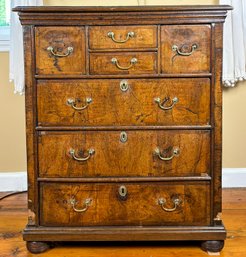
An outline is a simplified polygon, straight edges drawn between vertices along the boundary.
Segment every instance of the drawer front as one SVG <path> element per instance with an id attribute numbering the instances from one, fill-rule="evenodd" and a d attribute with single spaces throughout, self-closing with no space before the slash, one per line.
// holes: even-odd
<path id="1" fill-rule="evenodd" d="M 211 30 L 209 25 L 170 25 L 166 26 L 161 26 L 161 63 L 162 73 L 203 73 L 210 72 L 210 58 L 211 36 Z"/>
<path id="2" fill-rule="evenodd" d="M 192 79 L 163 79 L 157 80 L 153 79 L 127 80 L 66 80 L 38 81 L 37 92 L 38 114 L 38 122 L 39 126 L 84 126 L 137 125 L 206 125 L 210 123 L 210 80 L 206 78 L 194 78 Z"/>
<path id="3" fill-rule="evenodd" d="M 153 74 L 157 73 L 157 53 L 153 52 L 128 52 L 120 53 L 90 53 L 90 74 L 94 75 L 98 74 L 99 75 L 105 75 L 110 74 L 114 75 L 119 74 Z"/>
<path id="4" fill-rule="evenodd" d="M 125 49 L 129 48 L 133 49 L 140 48 L 153 48 L 157 47 L 157 26 L 95 26 L 89 28 L 89 47 L 92 49 Z"/>
<path id="5" fill-rule="evenodd" d="M 186 183 L 185 185 L 176 183 L 156 183 L 150 184 L 144 183 L 140 184 L 136 183 L 119 184 L 111 183 L 112 184 L 100 183 L 96 184 L 92 183 L 89 184 L 67 183 L 58 184 L 54 183 L 41 183 L 41 192 L 40 196 L 41 210 L 41 217 L 40 226 L 82 226 L 133 225 L 139 226 L 152 225 L 209 225 L 210 209 L 210 196 L 208 183 Z"/>
<path id="6" fill-rule="evenodd" d="M 152 177 L 165 176 L 200 176 L 205 173 L 209 173 L 210 145 L 210 131 L 161 131 L 147 130 L 145 131 L 92 131 L 70 132 L 40 132 L 38 145 L 39 171 L 39 177 L 113 177 L 146 176 Z"/>
<path id="7" fill-rule="evenodd" d="M 85 74 L 85 31 L 83 27 L 70 27 L 65 26 L 61 27 L 37 27 L 35 31 L 36 57 L 36 73 L 39 74 Z"/>

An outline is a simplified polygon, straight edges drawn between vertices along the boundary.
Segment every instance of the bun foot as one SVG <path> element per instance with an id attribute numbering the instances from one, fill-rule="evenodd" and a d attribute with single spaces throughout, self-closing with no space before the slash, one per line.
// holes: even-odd
<path id="1" fill-rule="evenodd" d="M 224 241 L 223 240 L 221 241 L 206 241 L 202 242 L 201 246 L 202 250 L 212 252 L 219 252 L 223 249 L 224 245 Z"/>
<path id="2" fill-rule="evenodd" d="M 26 241 L 26 246 L 29 252 L 36 254 L 45 252 L 47 250 L 51 247 L 50 246 L 47 242 L 42 242 L 28 241 L 27 243 Z"/>

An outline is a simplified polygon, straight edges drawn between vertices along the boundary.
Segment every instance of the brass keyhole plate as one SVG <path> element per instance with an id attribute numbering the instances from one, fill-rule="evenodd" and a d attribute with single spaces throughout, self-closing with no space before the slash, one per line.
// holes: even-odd
<path id="1" fill-rule="evenodd" d="M 123 143 L 127 142 L 128 138 L 127 133 L 123 131 L 123 132 L 120 133 L 120 141 Z"/>
<path id="2" fill-rule="evenodd" d="M 126 200 L 127 198 L 128 193 L 127 190 L 126 186 L 123 185 L 119 187 L 118 192 L 120 200 Z"/>
<path id="3" fill-rule="evenodd" d="M 122 80 L 120 83 L 120 88 L 122 92 L 126 92 L 129 88 L 128 81 L 126 80 Z"/>

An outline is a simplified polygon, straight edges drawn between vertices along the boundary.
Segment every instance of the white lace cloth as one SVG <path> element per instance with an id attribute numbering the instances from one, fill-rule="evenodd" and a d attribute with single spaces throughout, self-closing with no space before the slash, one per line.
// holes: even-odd
<path id="1" fill-rule="evenodd" d="M 9 79 L 14 82 L 14 85 L 15 93 L 23 94 L 24 92 L 25 85 L 24 80 L 24 62 L 23 45 L 23 41 L 22 28 L 19 19 L 18 14 L 15 12 L 11 12 L 10 23 L 10 50 L 9 54 L 10 58 L 10 70 Z M 30 6 L 43 5 L 43 0 L 11 0 L 11 8 L 12 8 L 16 6 Z"/>
<path id="2" fill-rule="evenodd" d="M 229 87 L 235 86 L 236 82 L 246 80 L 246 0 L 220 0 L 220 4 L 227 4 L 233 6 L 234 10 L 229 11 L 224 25 L 224 31 L 223 54 L 223 74 L 222 78 L 224 86 Z"/>

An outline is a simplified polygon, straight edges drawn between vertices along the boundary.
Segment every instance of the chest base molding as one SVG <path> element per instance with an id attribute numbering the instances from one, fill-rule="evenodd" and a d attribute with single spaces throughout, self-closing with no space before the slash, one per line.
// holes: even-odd
<path id="1" fill-rule="evenodd" d="M 159 227 L 153 226 L 144 227 L 128 226 L 129 227 L 121 226 L 117 226 L 109 227 L 108 225 L 106 230 L 105 227 L 90 227 L 72 228 L 67 227 L 62 229 L 59 227 L 37 227 L 27 226 L 23 232 L 23 238 L 27 241 L 75 241 L 108 241 L 169 241 L 190 240 L 194 241 L 213 240 L 225 240 L 226 236 L 226 231 L 223 224 L 216 226 L 181 226 Z"/>

